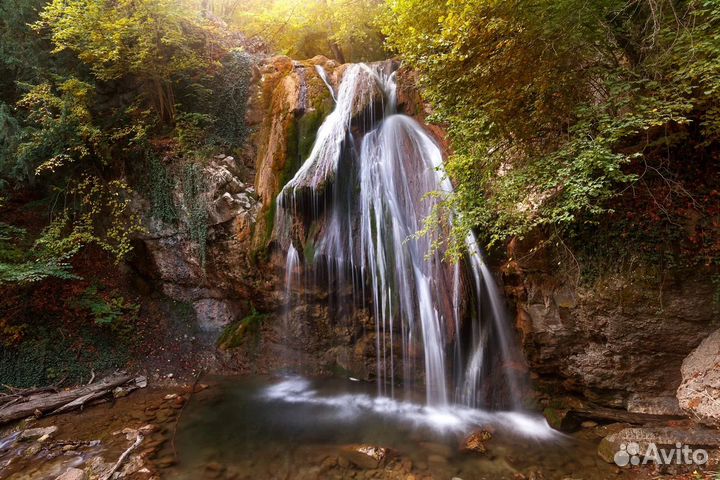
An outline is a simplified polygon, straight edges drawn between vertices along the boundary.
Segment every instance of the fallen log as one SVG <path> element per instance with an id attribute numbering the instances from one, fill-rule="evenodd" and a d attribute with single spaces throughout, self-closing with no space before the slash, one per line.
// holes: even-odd
<path id="1" fill-rule="evenodd" d="M 95 383 L 66 390 L 54 392 L 45 392 L 34 394 L 7 405 L 0 407 L 0 425 L 35 415 L 42 414 L 42 415 L 60 413 L 76 408 L 81 408 L 88 402 L 112 393 L 114 388 L 128 384 L 132 382 L 138 384 L 138 387 L 145 384 L 145 378 L 128 375 L 113 375 Z"/>
<path id="2" fill-rule="evenodd" d="M 608 408 L 596 406 L 589 406 L 584 408 L 577 408 L 568 410 L 562 419 L 560 425 L 560 429 L 564 431 L 574 431 L 580 428 L 581 422 L 587 420 L 596 421 L 602 423 L 625 423 L 633 425 L 657 425 L 664 424 L 670 421 L 676 421 L 685 419 L 688 417 L 677 415 L 665 415 L 633 412 L 617 409 Z"/>

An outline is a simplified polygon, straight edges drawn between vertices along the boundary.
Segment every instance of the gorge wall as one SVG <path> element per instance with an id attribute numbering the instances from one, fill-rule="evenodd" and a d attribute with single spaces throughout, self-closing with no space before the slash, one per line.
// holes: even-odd
<path id="1" fill-rule="evenodd" d="M 208 345 L 207 368 L 218 371 L 271 371 L 288 361 L 313 372 L 341 371 L 367 380 L 375 376 L 376 334 L 370 313 L 362 310 L 341 321 L 335 317 L 326 290 L 315 288 L 291 293 L 304 301 L 285 312 L 285 255 L 273 231 L 276 215 L 275 198 L 311 151 L 319 125 L 333 107 L 333 98 L 315 66 L 322 66 L 335 92 L 346 67 L 320 56 L 301 63 L 282 56 L 257 61 L 246 122 L 255 130 L 243 151 L 233 157 L 220 152 L 203 165 L 208 225 L 206 261 L 203 266 L 195 247 L 182 228 L 170 228 L 148 220 L 149 235 L 138 240 L 133 268 L 170 297 L 191 304 Z M 501 280 L 535 387 L 549 395 L 575 394 L 604 405 L 657 413 L 678 412 L 675 392 L 680 384 L 682 361 L 718 326 L 714 287 L 702 271 L 671 271 L 662 282 L 650 281 L 639 271 L 601 276 L 591 287 L 561 273 L 551 252 L 539 249 L 540 239 L 513 240 L 505 257 L 495 261 L 497 277 Z M 418 93 L 413 73 L 402 69 L 398 73 L 398 109 L 422 122 L 428 112 Z M 446 151 L 442 128 L 427 126 L 429 131 Z M 215 349 L 215 341 L 222 333 L 224 348 Z M 254 327 L 247 319 L 260 319 Z M 176 188 L 176 199 L 184 193 Z"/>

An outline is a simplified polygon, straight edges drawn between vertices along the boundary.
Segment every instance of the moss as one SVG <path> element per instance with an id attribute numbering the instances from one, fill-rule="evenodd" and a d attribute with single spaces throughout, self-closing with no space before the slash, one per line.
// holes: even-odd
<path id="1" fill-rule="evenodd" d="M 238 321 L 232 323 L 225 328 L 217 343 L 218 348 L 225 350 L 241 347 L 251 334 L 256 341 L 258 339 L 261 324 L 268 315 L 259 312 L 252 307 L 252 311 L 249 315 Z"/>
<path id="2" fill-rule="evenodd" d="M 548 407 L 544 409 L 543 413 L 550 426 L 556 429 L 560 429 L 564 416 L 564 412 L 557 410 L 558 409 Z"/>
<path id="3" fill-rule="evenodd" d="M 303 253 L 305 261 L 308 264 L 313 262 L 315 255 L 315 245 L 314 241 L 321 225 L 317 222 L 313 222 L 308 232 L 306 242 L 304 246 Z"/>

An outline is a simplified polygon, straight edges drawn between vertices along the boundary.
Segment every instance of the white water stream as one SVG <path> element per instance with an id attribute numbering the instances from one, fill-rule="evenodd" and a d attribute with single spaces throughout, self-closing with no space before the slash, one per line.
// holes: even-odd
<path id="1" fill-rule="evenodd" d="M 438 231 L 416 236 L 440 199 L 432 193 L 451 194 L 453 186 L 443 171 L 443 152 L 421 125 L 408 116 L 397 113 L 395 73 L 388 73 L 384 64 L 372 65 L 356 64 L 346 69 L 336 95 L 324 70 L 316 68 L 336 101 L 335 110 L 328 115 L 319 129 L 311 153 L 277 198 L 276 233 L 288 251 L 286 287 L 289 301 L 302 245 L 293 245 L 290 231 L 293 219 L 303 215 L 323 224 L 315 233 L 313 258 L 303 258 L 304 269 L 325 269 L 338 289 L 351 285 L 354 296 L 372 312 L 376 328 L 377 378 L 379 393 L 394 398 L 400 376 L 404 385 L 410 385 L 418 370 L 423 372 L 428 405 L 441 407 L 451 404 L 519 409 L 520 403 L 519 375 L 512 369 L 518 357 L 504 311 L 504 304 L 473 234 L 466 237 L 467 257 L 455 266 L 444 261 L 444 250 L 431 248 L 442 240 Z"/>

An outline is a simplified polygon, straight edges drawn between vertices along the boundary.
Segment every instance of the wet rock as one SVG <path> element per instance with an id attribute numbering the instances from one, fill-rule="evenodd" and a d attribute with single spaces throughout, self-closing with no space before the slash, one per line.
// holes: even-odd
<path id="1" fill-rule="evenodd" d="M 486 430 L 479 430 L 469 434 L 463 441 L 460 450 L 464 453 L 475 453 L 482 454 L 488 452 L 485 443 L 492 438 L 492 434 Z"/>
<path id="2" fill-rule="evenodd" d="M 193 303 L 197 318 L 198 324 L 203 331 L 219 331 L 230 323 L 236 318 L 237 314 L 229 303 L 218 299 L 202 299 Z"/>
<path id="3" fill-rule="evenodd" d="M 138 432 L 145 436 L 149 435 L 159 430 L 159 426 L 152 424 L 148 424 L 143 426 L 138 429 Z"/>
<path id="4" fill-rule="evenodd" d="M 349 445 L 344 447 L 340 451 L 340 456 L 360 468 L 369 470 L 378 468 L 384 463 L 387 458 L 389 451 L 387 448 L 368 445 Z"/>
<path id="5" fill-rule="evenodd" d="M 684 415 L 679 406 L 678 399 L 674 396 L 664 396 L 635 394 L 630 397 L 627 404 L 627 411 L 635 413 L 643 413 L 657 415 Z"/>
<path id="6" fill-rule="evenodd" d="M 122 387 L 116 387 L 112 392 L 114 398 L 119 398 L 124 397 L 128 395 L 128 391 Z"/>
<path id="7" fill-rule="evenodd" d="M 565 408 L 553 408 L 549 407 L 544 409 L 543 414 L 551 427 L 560 430 L 565 430 L 567 425 L 568 415 L 570 412 L 570 410 Z"/>
<path id="8" fill-rule="evenodd" d="M 27 457 L 32 457 L 36 455 L 41 451 L 43 447 L 40 443 L 34 443 L 24 450 L 23 455 Z"/>
<path id="9" fill-rule="evenodd" d="M 172 466 L 176 463 L 174 457 L 170 455 L 171 456 L 165 456 L 158 459 L 153 462 L 158 468 L 162 468 L 162 469 L 171 467 Z"/>
<path id="10" fill-rule="evenodd" d="M 321 463 L 320 468 L 321 466 L 321 472 L 324 472 L 332 469 L 338 465 L 338 461 L 339 461 L 338 457 L 333 455 L 330 455 L 325 458 Z"/>
<path id="11" fill-rule="evenodd" d="M 64 473 L 54 479 L 57 480 L 87 480 L 87 475 L 84 471 L 77 468 L 71 468 L 73 467 L 67 469 Z"/>
<path id="12" fill-rule="evenodd" d="M 598 423 L 594 421 L 590 420 L 586 420 L 586 421 L 581 422 L 581 427 L 587 429 L 589 429 L 594 428 L 598 426 Z"/>
<path id="13" fill-rule="evenodd" d="M 33 428 L 25 430 L 20 434 L 19 440 L 22 441 L 36 440 L 41 441 L 45 441 L 58 431 L 58 427 L 54 426 L 48 426 L 50 427 L 37 428 Z"/>
<path id="14" fill-rule="evenodd" d="M 218 462 L 210 462 L 205 465 L 204 474 L 204 478 L 220 478 L 222 475 L 225 469 L 224 465 L 223 465 Z"/>
<path id="15" fill-rule="evenodd" d="M 537 375 L 536 384 L 553 391 L 576 392 L 601 405 L 626 408 L 632 398 L 673 397 L 681 382 L 680 367 L 683 359 L 713 330 L 713 288 L 703 272 L 675 272 L 683 281 L 672 285 L 660 285 L 652 274 L 638 269 L 628 273 L 605 275 L 591 286 L 572 286 L 559 274 L 554 254 L 540 234 L 536 233 L 511 241 L 507 251 L 512 260 L 502 268 L 506 294 L 517 301 L 516 322 L 529 367 Z M 657 410 L 646 404 L 639 407 L 642 412 L 653 413 Z"/>
<path id="16" fill-rule="evenodd" d="M 677 391 L 677 397 L 679 405 L 683 410 L 703 424 L 720 427 L 720 329 L 708 336 L 683 362 L 681 370 L 682 382 Z"/>

